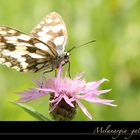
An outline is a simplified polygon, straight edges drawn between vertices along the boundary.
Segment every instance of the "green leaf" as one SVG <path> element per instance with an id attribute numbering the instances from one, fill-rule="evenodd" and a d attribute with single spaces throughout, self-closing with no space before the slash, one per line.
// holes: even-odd
<path id="1" fill-rule="evenodd" d="M 12 103 L 20 107 L 25 111 L 35 118 L 40 121 L 52 121 L 50 120 L 46 117 L 46 116 L 41 113 L 37 111 L 33 108 L 29 106 L 25 105 L 21 103 L 17 103 L 9 101 Z"/>

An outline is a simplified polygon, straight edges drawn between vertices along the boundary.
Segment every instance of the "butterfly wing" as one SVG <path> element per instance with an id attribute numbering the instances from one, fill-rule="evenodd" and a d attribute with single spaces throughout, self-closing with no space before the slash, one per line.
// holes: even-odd
<path id="1" fill-rule="evenodd" d="M 3 26 L 0 26 L 0 64 L 2 64 L 15 69 L 18 71 L 24 72 L 29 71 L 36 72 L 42 70 L 51 69 L 50 61 L 56 57 L 57 55 L 57 53 L 54 48 L 53 43 L 49 42 L 46 44 L 43 42 L 35 38 L 25 34 L 21 32 L 11 28 Z"/>
<path id="2" fill-rule="evenodd" d="M 55 44 L 55 48 L 59 55 L 62 52 L 64 52 L 67 41 L 67 32 L 65 24 L 62 18 L 58 13 L 54 12 L 51 13 L 42 20 L 32 31 L 32 35 L 42 41 L 47 44 L 48 41 L 50 41 L 54 43 Z"/>

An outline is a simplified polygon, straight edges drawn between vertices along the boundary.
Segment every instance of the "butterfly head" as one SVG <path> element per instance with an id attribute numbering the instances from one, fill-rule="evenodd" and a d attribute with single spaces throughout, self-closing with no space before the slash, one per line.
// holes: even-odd
<path id="1" fill-rule="evenodd" d="M 69 53 L 65 52 L 61 55 L 60 60 L 62 65 L 64 65 L 69 62 L 69 55 L 70 57 Z"/>

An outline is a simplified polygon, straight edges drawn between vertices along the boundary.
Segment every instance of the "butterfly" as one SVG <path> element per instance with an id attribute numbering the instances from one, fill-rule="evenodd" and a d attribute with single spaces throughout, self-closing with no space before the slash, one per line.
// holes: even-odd
<path id="1" fill-rule="evenodd" d="M 55 70 L 61 65 L 64 65 L 69 62 L 69 53 L 64 51 L 66 47 L 67 41 L 67 32 L 65 24 L 62 18 L 59 14 L 55 12 L 52 12 L 44 18 L 32 31 L 31 34 L 26 34 L 22 32 L 12 28 L 4 26 L 0 26 L 0 64 L 2 64 L 21 72 L 40 72 L 38 71 L 49 72 Z"/>

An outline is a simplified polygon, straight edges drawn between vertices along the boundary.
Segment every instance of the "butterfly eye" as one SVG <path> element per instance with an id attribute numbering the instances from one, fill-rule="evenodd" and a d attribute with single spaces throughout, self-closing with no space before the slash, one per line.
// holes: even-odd
<path id="1" fill-rule="evenodd" d="M 67 60 L 69 59 L 69 54 L 65 54 L 67 55 L 64 55 L 64 59 Z"/>

